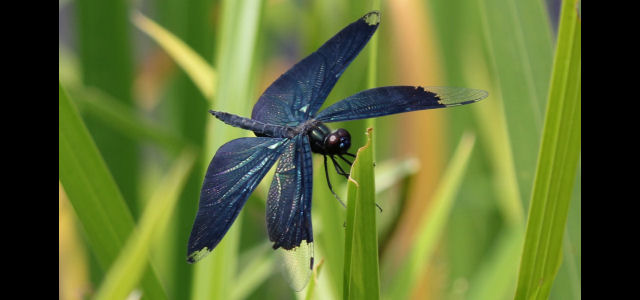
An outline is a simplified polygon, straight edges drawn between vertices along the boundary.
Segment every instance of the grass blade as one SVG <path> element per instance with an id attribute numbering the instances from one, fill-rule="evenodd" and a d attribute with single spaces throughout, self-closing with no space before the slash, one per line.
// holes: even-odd
<path id="1" fill-rule="evenodd" d="M 402 219 L 401 213 L 405 209 L 409 192 L 415 180 L 416 175 L 420 168 L 419 161 L 414 157 L 399 160 L 391 159 L 380 163 L 376 162 L 376 182 L 375 186 L 377 203 L 384 209 L 383 213 L 379 214 L 377 219 L 378 233 L 379 256 L 383 259 L 385 259 L 386 252 L 390 245 L 389 241 L 393 238 L 393 234 L 397 229 Z M 396 193 L 395 200 L 389 197 L 390 192 Z M 380 279 L 384 281 L 384 276 Z"/>
<path id="2" fill-rule="evenodd" d="M 245 116 L 248 115 L 250 105 L 254 100 L 250 83 L 253 52 L 255 47 L 259 17 L 262 1 L 258 0 L 247 0 L 239 1 L 227 0 L 223 1 L 222 24 L 219 32 L 218 53 L 216 69 L 219 75 L 213 109 Z M 232 294 L 232 287 L 236 277 L 240 228 L 244 213 L 240 213 L 236 220 L 220 243 L 208 258 L 202 260 L 195 265 L 195 270 L 192 299 L 229 299 Z M 205 156 L 212 157 L 218 148 L 229 140 L 247 135 L 250 132 L 229 126 L 210 116 L 207 120 L 205 143 Z M 207 166 L 210 160 L 206 160 Z"/>
<path id="3" fill-rule="evenodd" d="M 79 50 L 83 84 L 87 86 L 95 86 L 112 95 L 126 105 L 133 106 L 132 90 L 134 74 L 133 60 L 132 41 L 129 30 L 128 14 L 129 2 L 124 0 L 102 1 L 79 0 L 74 2 L 74 9 L 76 16 L 77 45 Z M 133 216 L 137 218 L 139 212 L 138 208 L 139 156 L 139 150 L 136 142 L 101 124 L 88 117 L 85 121 L 92 136 L 111 172 Z"/>
<path id="4" fill-rule="evenodd" d="M 150 250 L 154 242 L 164 230 L 173 211 L 190 170 L 194 164 L 195 154 L 193 150 L 185 150 L 179 158 L 147 204 L 136 230 L 131 234 L 117 259 L 107 274 L 94 299 L 98 300 L 111 299 L 125 299 L 138 283 L 147 265 Z"/>
<path id="5" fill-rule="evenodd" d="M 380 286 L 379 273 L 376 216 L 377 211 L 375 199 L 375 185 L 373 165 L 372 129 L 367 130 L 368 143 L 357 151 L 357 156 L 351 168 L 348 186 L 347 215 L 345 241 L 345 251 L 344 268 L 343 299 L 379 299 Z"/>
<path id="6" fill-rule="evenodd" d="M 266 242 L 247 250 L 240 255 L 240 261 L 248 261 L 244 267 L 238 274 L 236 278 L 237 285 L 233 289 L 231 299 L 245 299 L 271 275 L 272 275 L 277 268 L 273 254 L 273 250 L 270 243 Z"/>
<path id="7" fill-rule="evenodd" d="M 76 104 L 81 112 L 85 111 L 95 118 L 100 120 L 106 125 L 117 130 L 123 134 L 135 139 L 153 141 L 164 148 L 177 154 L 187 143 L 178 135 L 147 118 L 142 117 L 129 107 L 96 88 L 86 87 L 82 87 L 71 85 L 67 89 L 73 97 L 74 104 Z"/>
<path id="8" fill-rule="evenodd" d="M 536 151 L 539 147 L 539 140 L 541 133 L 546 102 L 545 97 L 548 91 L 549 75 L 551 70 L 553 49 L 551 28 L 543 2 L 536 0 L 510 1 L 497 0 L 478 0 L 483 32 L 491 61 L 491 67 L 502 96 L 514 161 L 521 200 L 529 199 L 535 170 Z"/>
<path id="9" fill-rule="evenodd" d="M 401 265 L 388 290 L 385 294 L 385 299 L 408 299 L 417 281 L 427 265 L 443 231 L 447 221 L 457 192 L 464 175 L 475 141 L 475 136 L 466 133 L 462 138 L 434 194 L 428 214 L 423 216 L 418 227 L 415 240 L 406 259 Z"/>
<path id="10" fill-rule="evenodd" d="M 139 12 L 136 12 L 133 17 L 133 23 L 141 30 L 152 38 L 169 54 L 191 79 L 207 99 L 211 101 L 215 92 L 216 75 L 212 66 L 185 43 L 176 36 Z"/>
<path id="11" fill-rule="evenodd" d="M 330 289 L 329 298 L 336 299 L 342 297 L 343 288 L 344 256 L 344 245 L 345 239 L 343 235 L 346 210 L 342 207 L 331 193 L 326 185 L 326 181 L 324 169 L 315 168 L 314 173 L 314 186 L 312 199 L 319 199 L 314 201 L 312 205 L 312 219 L 314 230 L 314 241 L 316 241 L 317 252 L 315 253 L 315 260 L 324 259 L 324 270 L 319 277 L 321 281 L 325 281 Z M 345 184 L 339 178 L 330 172 L 330 179 L 337 193 L 341 199 L 345 199 L 343 190 L 336 182 L 340 182 L 340 186 Z M 316 158 L 314 166 L 322 166 L 323 163 L 321 158 Z"/>
<path id="12" fill-rule="evenodd" d="M 507 227 L 497 238 L 497 240 L 489 250 L 490 255 L 486 256 L 478 268 L 478 270 L 469 281 L 469 289 L 464 299 L 476 300 L 489 299 L 512 299 L 515 289 L 519 255 L 521 251 L 523 236 L 523 229 L 515 227 Z"/>
<path id="13" fill-rule="evenodd" d="M 59 300 L 66 300 L 77 299 L 79 296 L 84 297 L 91 288 L 88 275 L 88 257 L 87 248 L 80 235 L 78 222 L 67 196 L 61 183 L 59 181 L 59 279 Z"/>
<path id="14" fill-rule="evenodd" d="M 101 268 L 105 270 L 111 266 L 134 227 L 133 218 L 116 184 L 89 133 L 64 89 L 59 84 L 59 178 L 85 232 L 87 240 Z M 150 268 L 143 276 L 142 283 L 145 299 L 167 299 L 166 295 L 156 276 Z"/>
<path id="15" fill-rule="evenodd" d="M 157 65 L 157 59 L 166 62 L 164 56 L 172 62 L 168 65 L 176 65 L 178 69 L 171 68 L 171 72 L 158 90 L 162 93 L 152 113 L 164 119 L 163 125 L 177 133 L 191 144 L 204 149 L 206 120 L 212 116 L 208 113 L 212 100 L 212 95 L 206 95 L 201 88 L 209 88 L 215 93 L 215 79 L 208 83 L 206 78 L 198 85 L 194 74 L 200 68 L 213 70 L 213 51 L 216 41 L 214 32 L 217 28 L 217 14 L 212 14 L 219 6 L 218 1 L 202 0 L 179 1 L 167 0 L 154 1 L 152 13 L 141 6 L 140 11 L 173 36 L 162 39 L 162 34 L 149 42 L 157 44 L 150 49 L 152 55 L 146 58 L 142 66 Z M 185 255 L 186 246 L 198 204 L 204 169 L 203 161 L 211 159 L 201 151 L 199 157 L 183 190 L 180 203 L 171 219 L 166 235 L 153 249 L 151 254 L 154 259 L 154 265 L 160 272 L 168 294 L 173 299 L 189 299 L 193 276 L 193 266 L 185 263 L 181 257 Z M 185 64 L 179 62 L 190 58 L 194 58 L 184 62 L 194 68 L 194 72 L 187 72 Z M 130 18 L 135 23 L 135 11 Z M 176 43 L 169 43 L 176 38 L 180 40 Z M 186 56 L 194 51 L 196 55 Z M 186 45 L 189 47 L 169 47 Z M 152 71 L 145 68 L 146 72 Z"/>
<path id="16" fill-rule="evenodd" d="M 485 101 L 473 106 L 472 111 L 476 117 L 479 131 L 479 139 L 488 141 L 481 144 L 486 148 L 487 158 L 494 175 L 493 183 L 497 201 L 508 226 L 520 229 L 524 234 L 524 226 L 525 214 L 517 179 L 517 174 L 508 130 L 508 126 L 504 110 L 503 100 L 501 94 L 497 88 L 488 88 L 497 91 L 491 97 L 490 101 Z M 469 54 L 460 58 L 468 69 L 463 70 L 463 75 L 468 82 L 474 82 L 486 87 L 491 87 L 490 77 L 487 73 L 487 67 L 483 62 L 482 58 Z"/>
<path id="17" fill-rule="evenodd" d="M 552 284 L 562 261 L 563 237 L 580 154 L 581 132 L 581 24 L 578 18 L 575 1 L 563 1 L 560 23 L 547 109 L 534 186 L 529 211 L 525 240 L 515 299 L 548 299 Z"/>
<path id="18" fill-rule="evenodd" d="M 324 260 L 321 260 L 314 268 L 313 274 L 308 286 L 306 288 L 307 294 L 306 292 L 305 300 L 309 300 L 313 299 L 314 291 L 318 281 L 324 262 Z"/>

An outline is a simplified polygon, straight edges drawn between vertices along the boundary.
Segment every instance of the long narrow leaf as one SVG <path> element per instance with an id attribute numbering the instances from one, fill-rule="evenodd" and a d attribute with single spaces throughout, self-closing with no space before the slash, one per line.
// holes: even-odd
<path id="1" fill-rule="evenodd" d="M 95 297 L 96 300 L 117 299 L 124 299 L 136 286 L 147 265 L 149 251 L 155 240 L 159 238 L 165 227 L 173 211 L 190 170 L 195 162 L 195 153 L 191 150 L 185 150 L 178 159 L 148 203 L 136 229 L 130 236 L 115 262 L 107 274 Z"/>
<path id="2" fill-rule="evenodd" d="M 154 110 L 159 116 L 163 116 L 163 125 L 178 133 L 185 140 L 204 149 L 204 136 L 206 120 L 212 116 L 208 112 L 212 100 L 210 95 L 206 95 L 202 88 L 209 88 L 215 92 L 215 79 L 208 83 L 205 78 L 198 86 L 194 73 L 200 68 L 212 70 L 201 73 L 213 72 L 213 51 L 215 43 L 216 15 L 211 13 L 220 5 L 217 1 L 203 0 L 176 1 L 172 0 L 159 0 L 153 2 L 153 14 L 147 16 L 172 35 L 178 38 L 181 42 L 171 44 L 172 38 L 158 39 L 166 35 L 161 35 L 153 40 L 176 64 L 180 70 L 168 70 L 171 74 L 163 79 L 159 88 L 160 95 L 158 105 Z M 185 244 L 188 240 L 200 193 L 205 165 L 199 160 L 191 173 L 181 196 L 181 201 L 172 217 L 164 239 L 155 245 L 151 254 L 154 259 L 154 264 L 161 273 L 168 295 L 173 299 L 189 299 L 193 276 L 192 272 L 193 266 L 185 263 L 181 257 L 185 255 Z M 155 54 L 145 58 L 144 65 L 158 66 Z M 184 47 L 169 48 L 169 46 L 187 45 L 189 50 L 181 51 Z M 200 152 L 199 159 L 207 160 L 211 158 Z M 187 65 L 197 69 L 186 73 Z M 195 57 L 181 65 L 180 61 Z M 198 59 L 196 55 L 186 56 L 191 53 L 199 55 L 202 59 Z"/>
<path id="3" fill-rule="evenodd" d="M 543 1 L 533 0 L 507 1 L 501 0 L 478 0 L 483 32 L 496 82 L 502 96 L 511 145 L 517 177 L 520 199 L 529 199 L 535 170 L 535 162 L 541 133 L 548 89 L 549 76 L 552 63 L 552 33 Z"/>
<path id="4" fill-rule="evenodd" d="M 211 65 L 180 39 L 150 19 L 141 14 L 140 12 L 136 12 L 133 18 L 134 24 L 153 39 L 172 57 L 191 79 L 196 85 L 205 97 L 207 99 L 211 101 L 215 92 L 215 87 L 216 73 Z"/>
<path id="5" fill-rule="evenodd" d="M 97 88 L 73 86 L 68 86 L 69 92 L 72 96 L 73 101 L 78 107 L 80 111 L 85 111 L 95 118 L 100 120 L 106 125 L 118 130 L 123 134 L 138 139 L 146 139 L 154 142 L 166 149 L 177 153 L 186 143 L 184 139 L 172 132 L 151 120 L 138 115 L 134 110 L 111 97 Z"/>
<path id="6" fill-rule="evenodd" d="M 248 250 L 241 254 L 240 261 L 247 261 L 246 265 L 238 274 L 236 278 L 237 285 L 233 289 L 231 299 L 244 299 L 263 283 L 277 268 L 273 254 L 273 250 L 270 243 L 266 242 Z"/>
<path id="7" fill-rule="evenodd" d="M 367 130 L 368 143 L 357 151 L 357 156 L 352 166 L 348 186 L 347 217 L 346 226 L 343 295 L 343 299 L 379 299 L 380 289 L 376 217 L 375 187 L 372 138 L 372 127 Z"/>
<path id="8" fill-rule="evenodd" d="M 380 163 L 376 162 L 375 171 L 376 169 L 376 182 L 375 186 L 377 195 L 389 189 L 393 186 L 404 180 L 408 177 L 414 175 L 419 171 L 420 165 L 419 161 L 414 157 L 397 160 L 391 159 Z"/>
<path id="9" fill-rule="evenodd" d="M 227 0 L 223 1 L 222 26 L 218 34 L 219 38 L 216 65 L 220 80 L 217 81 L 213 109 L 241 115 L 248 115 L 249 104 L 255 101 L 251 92 L 250 81 L 250 75 L 253 53 L 256 41 L 259 16 L 262 0 L 243 0 L 239 1 Z M 232 294 L 232 288 L 236 275 L 239 235 L 243 216 L 241 212 L 234 223 L 221 241 L 212 252 L 210 256 L 197 263 L 195 268 L 192 299 L 229 299 Z M 233 139 L 248 134 L 246 130 L 231 127 L 210 116 L 207 120 L 207 125 L 205 141 L 205 155 L 212 157 L 217 149 L 225 143 Z"/>
<path id="10" fill-rule="evenodd" d="M 307 293 L 304 299 L 307 300 L 312 300 L 317 282 L 322 269 L 322 267 L 324 264 L 324 260 L 321 260 L 314 268 L 314 269 L 311 280 L 306 288 Z"/>
<path id="11" fill-rule="evenodd" d="M 101 268 L 105 270 L 111 266 L 134 227 L 133 219 L 116 184 L 89 133 L 68 96 L 60 83 L 59 90 L 59 178 L 85 232 L 89 244 Z M 142 277 L 143 294 L 146 299 L 168 299 L 153 270 L 149 269 Z"/>
<path id="12" fill-rule="evenodd" d="M 489 141 L 481 144 L 485 147 L 487 154 L 487 159 L 495 175 L 493 181 L 496 198 L 502 213 L 509 226 L 520 228 L 524 234 L 524 208 L 521 200 L 513 154 L 509 137 L 507 121 L 505 115 L 502 95 L 498 89 L 490 88 L 496 92 L 491 95 L 491 101 L 486 101 L 473 106 L 472 110 L 478 121 L 479 139 Z M 468 55 L 462 58 L 464 65 L 468 68 L 463 71 L 465 78 L 470 82 L 476 82 L 481 86 L 491 87 L 486 66 L 481 58 Z"/>
<path id="13" fill-rule="evenodd" d="M 384 208 L 384 212 L 378 215 L 377 224 L 379 237 L 378 242 L 380 251 L 379 256 L 385 257 L 385 252 L 394 233 L 401 221 L 402 213 L 406 206 L 408 195 L 412 185 L 415 181 L 416 175 L 420 168 L 419 162 L 416 158 L 413 157 L 400 160 L 391 159 L 380 163 L 376 162 L 375 168 L 376 172 L 376 181 L 375 185 L 376 191 L 376 198 L 380 206 Z M 396 193 L 395 200 L 387 198 L 391 193 L 386 190 L 392 190 Z M 386 197 L 380 197 L 382 193 Z"/>
<path id="14" fill-rule="evenodd" d="M 477 271 L 469 281 L 470 285 L 466 295 L 465 299 L 475 300 L 490 299 L 512 299 L 515 289 L 519 255 L 521 251 L 524 229 L 512 226 L 507 228 L 498 236 L 497 240 L 489 250 L 489 255 L 485 256 Z"/>
<path id="15" fill-rule="evenodd" d="M 79 0 L 74 2 L 74 9 L 76 17 L 75 23 L 76 43 L 80 59 L 80 64 L 83 84 L 87 86 L 95 86 L 112 95 L 127 105 L 133 106 L 132 90 L 134 74 L 132 41 L 129 30 L 128 13 L 130 2 L 123 0 L 99 1 Z M 84 121 L 110 170 L 134 218 L 139 215 L 138 186 L 140 176 L 139 159 L 139 150 L 136 142 L 120 134 L 114 130 L 97 122 L 91 118 L 86 118 Z"/>
<path id="16" fill-rule="evenodd" d="M 543 134 L 531 202 L 515 299 L 547 299 L 552 285 L 562 260 L 563 237 L 580 154 L 581 140 L 581 26 L 576 9 L 576 1 L 563 1 L 557 45 Z"/>
<path id="17" fill-rule="evenodd" d="M 416 235 L 416 239 L 411 247 L 408 257 L 404 261 L 394 278 L 389 289 L 385 295 L 385 299 L 408 299 L 420 276 L 426 267 L 446 225 L 457 192 L 464 175 L 475 141 L 475 136 L 468 134 L 464 134 L 446 170 L 443 177 L 434 194 L 431 206 L 428 214 L 422 217 Z"/>

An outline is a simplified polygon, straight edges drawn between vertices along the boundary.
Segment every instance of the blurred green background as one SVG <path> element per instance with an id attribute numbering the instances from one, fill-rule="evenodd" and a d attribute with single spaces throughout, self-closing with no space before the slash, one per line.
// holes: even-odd
<path id="1" fill-rule="evenodd" d="M 253 104 L 272 81 L 343 28 L 372 9 L 381 10 L 381 23 L 375 37 L 345 72 L 325 102 L 325 106 L 372 86 L 396 85 L 457 86 L 488 90 L 490 97 L 476 104 L 447 109 L 423 111 L 378 118 L 374 123 L 377 203 L 384 209 L 378 215 L 381 297 L 390 299 L 512 299 L 515 295 L 527 221 L 541 145 L 558 33 L 559 1 L 529 1 L 484 0 L 462 1 L 436 0 L 366 1 L 204 0 L 106 1 L 102 0 L 59 1 L 59 66 L 61 97 L 70 99 L 70 111 L 77 111 L 97 149 L 96 167 L 89 167 L 73 150 L 83 153 L 86 149 L 73 143 L 67 148 L 60 147 L 60 299 L 90 299 L 109 282 L 119 282 L 111 263 L 129 253 L 118 252 L 136 223 L 141 253 L 144 289 L 132 280 L 134 291 L 129 297 L 180 299 L 289 299 L 298 298 L 335 299 L 341 297 L 345 210 L 327 190 L 321 156 L 314 158 L 314 183 L 313 214 L 316 262 L 324 260 L 312 293 L 293 293 L 275 263 L 265 230 L 265 201 L 271 174 L 250 197 L 235 225 L 212 256 L 192 266 L 186 263 L 187 241 L 195 215 L 204 172 L 216 149 L 226 141 L 250 134 L 219 123 L 206 111 L 211 108 L 249 117 Z M 466 168 L 447 208 L 441 213 L 442 226 L 430 240 L 431 250 L 408 286 L 393 282 L 420 232 L 422 221 L 433 216 L 434 196 L 456 148 L 465 134 L 476 136 Z M 580 162 L 576 171 L 569 172 L 568 216 L 562 229 L 562 261 L 550 291 L 549 299 L 581 299 L 581 229 Z M 82 206 L 83 184 L 99 198 L 108 198 L 99 184 L 102 158 L 106 167 L 105 182 L 113 181 L 123 205 L 117 208 Z M 354 151 L 365 144 L 366 120 L 333 124 L 350 130 Z M 108 243 L 111 229 L 120 239 L 112 252 L 95 250 L 97 243 Z M 346 180 L 332 173 L 332 183 L 339 195 L 346 195 Z M 89 224 L 104 212 L 104 221 L 118 223 L 111 227 Z M 72 123 L 60 109 L 60 130 Z M 117 212 L 127 212 L 123 222 L 112 221 Z M 149 217 L 154 209 L 160 211 L 157 218 Z M 75 168 L 66 164 L 78 157 Z M 204 59 L 194 63 L 194 54 Z M 143 228 L 154 228 L 147 236 Z M 84 177 L 87 183 L 73 184 Z"/>

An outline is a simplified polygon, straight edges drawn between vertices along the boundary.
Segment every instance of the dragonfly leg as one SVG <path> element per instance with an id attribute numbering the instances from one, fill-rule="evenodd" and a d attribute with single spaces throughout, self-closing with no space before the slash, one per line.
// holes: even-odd
<path id="1" fill-rule="evenodd" d="M 338 154 L 340 155 L 336 155 L 344 161 L 347 162 L 350 166 L 353 165 L 353 162 L 350 161 L 343 157 L 342 154 Z"/>
<path id="2" fill-rule="evenodd" d="M 344 176 L 348 179 L 349 174 L 345 172 L 339 164 L 332 155 L 328 157 L 330 157 L 334 165 L 334 167 L 336 171 L 339 175 L 343 175 Z"/>
<path id="3" fill-rule="evenodd" d="M 336 193 L 334 192 L 330 183 L 327 167 L 327 162 L 326 155 L 324 155 L 324 161 L 325 173 L 328 184 L 331 191 L 336 198 L 342 205 L 344 207 L 346 207 L 342 200 L 338 197 Z M 337 173 L 344 176 L 348 178 L 349 174 L 346 173 L 338 163 L 333 156 L 330 156 L 331 159 L 333 163 Z M 339 155 L 338 154 L 339 157 L 351 165 L 353 164 L 349 161 L 343 157 Z M 376 207 L 382 212 L 383 211 L 381 207 L 376 203 L 375 202 Z"/>
<path id="4" fill-rule="evenodd" d="M 334 191 L 330 182 L 327 166 L 327 157 L 328 156 L 324 155 L 324 166 L 327 183 L 330 190 L 334 196 L 339 202 L 342 206 L 346 208 L 346 206 L 344 203 L 338 196 Z"/>

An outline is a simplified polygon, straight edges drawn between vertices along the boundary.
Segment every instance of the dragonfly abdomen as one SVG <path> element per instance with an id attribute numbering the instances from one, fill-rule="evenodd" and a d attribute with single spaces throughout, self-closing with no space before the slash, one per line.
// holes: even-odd
<path id="1" fill-rule="evenodd" d="M 258 136 L 281 138 L 294 138 L 298 133 L 294 127 L 269 124 L 258 121 L 253 119 L 242 117 L 229 113 L 210 110 L 210 113 L 220 120 L 229 125 L 252 131 Z"/>

